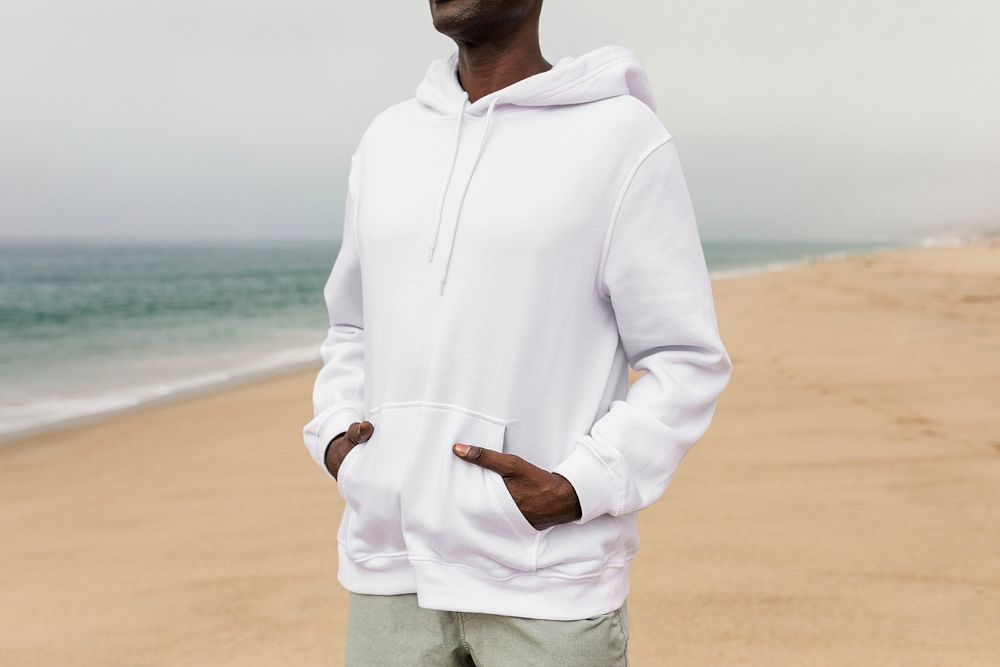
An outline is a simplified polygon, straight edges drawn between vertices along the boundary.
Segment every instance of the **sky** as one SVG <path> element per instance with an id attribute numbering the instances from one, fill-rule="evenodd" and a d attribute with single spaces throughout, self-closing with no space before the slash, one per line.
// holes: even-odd
<path id="1" fill-rule="evenodd" d="M 454 43 L 434 30 L 426 0 L 375 2 L 218 0 L 1 0 L 0 13 L 0 241 L 82 239 L 338 239 L 350 156 L 370 119 L 383 108 L 412 96 L 430 61 L 454 50 Z M 995 227 L 1000 223 L 1000 16 L 1000 4 L 989 0 L 839 0 L 712 0 L 601 2 L 594 0 L 545 0 L 540 27 L 542 52 L 549 62 L 612 43 L 634 49 L 651 79 L 660 117 L 677 142 L 703 239 L 902 240 Z"/>

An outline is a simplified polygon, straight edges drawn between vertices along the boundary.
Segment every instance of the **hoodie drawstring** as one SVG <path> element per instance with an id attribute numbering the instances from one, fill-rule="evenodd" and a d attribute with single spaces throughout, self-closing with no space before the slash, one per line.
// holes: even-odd
<path id="1" fill-rule="evenodd" d="M 458 202 L 455 221 L 449 242 L 447 253 L 442 270 L 439 287 L 439 294 L 443 294 L 444 286 L 446 281 L 459 221 L 461 217 L 461 211 L 468 188 L 480 158 L 491 123 L 493 110 L 500 97 L 495 97 L 489 104 L 485 117 L 484 127 L 481 133 L 474 158 Z M 428 262 L 432 260 L 442 218 L 445 197 L 450 185 L 458 151 L 462 122 L 468 102 L 467 93 L 459 111 L 456 126 L 456 133 L 449 170 L 442 189 L 434 228 L 428 251 Z"/>
<path id="2" fill-rule="evenodd" d="M 466 93 L 461 108 L 457 115 L 457 122 L 455 130 L 455 138 L 448 171 L 440 194 L 437 209 L 436 221 L 433 230 L 428 251 L 428 262 L 432 261 L 441 222 L 446 194 L 450 185 L 459 147 L 462 124 L 465 113 L 465 109 L 468 103 L 468 97 Z"/>

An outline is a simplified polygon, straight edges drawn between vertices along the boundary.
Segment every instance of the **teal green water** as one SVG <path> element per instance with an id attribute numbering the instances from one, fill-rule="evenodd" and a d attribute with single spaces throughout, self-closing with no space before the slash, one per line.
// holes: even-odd
<path id="1" fill-rule="evenodd" d="M 7 434 L 77 416 L 113 410 L 186 390 L 277 368 L 316 361 L 327 326 L 322 290 L 338 249 L 338 244 L 309 242 L 222 244 L 189 244 L 24 244 L 0 245 L 0 434 Z M 864 252 L 890 246 L 886 244 L 708 242 L 704 244 L 710 270 L 719 273 L 773 266 L 837 252 Z"/>

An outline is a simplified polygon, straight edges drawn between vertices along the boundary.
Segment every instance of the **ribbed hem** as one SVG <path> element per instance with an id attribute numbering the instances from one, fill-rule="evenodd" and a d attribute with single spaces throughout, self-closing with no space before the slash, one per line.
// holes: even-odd
<path id="1" fill-rule="evenodd" d="M 400 555 L 376 556 L 367 558 L 362 561 L 354 561 L 346 553 L 344 543 L 338 539 L 338 570 L 337 579 L 345 589 L 358 593 L 386 595 L 413 593 L 417 591 L 413 570 L 405 552 Z"/>
<path id="2" fill-rule="evenodd" d="M 593 577 L 570 578 L 533 573 L 519 574 L 503 580 L 492 579 L 471 568 L 437 561 L 413 559 L 412 564 L 417 583 L 418 605 L 422 608 L 482 613 L 552 620 L 577 620 L 607 613 L 621 607 L 629 592 L 629 559 L 622 564 L 606 565 Z"/>
<path id="3" fill-rule="evenodd" d="M 482 613 L 552 620 L 577 620 L 601 615 L 619 608 L 628 596 L 630 556 L 624 563 L 606 565 L 592 576 L 578 577 L 525 573 L 501 580 L 493 579 L 470 567 L 417 558 L 411 561 L 407 554 L 370 557 L 356 562 L 346 554 L 343 542 L 338 541 L 339 562 L 337 579 L 345 589 L 362 594 L 388 595 L 416 593 L 421 608 Z"/>

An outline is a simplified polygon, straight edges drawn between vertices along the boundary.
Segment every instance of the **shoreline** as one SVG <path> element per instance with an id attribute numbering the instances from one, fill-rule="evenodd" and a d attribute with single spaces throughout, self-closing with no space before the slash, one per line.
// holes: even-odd
<path id="1" fill-rule="evenodd" d="M 709 274 L 713 282 L 768 273 L 778 272 L 819 263 L 847 259 L 853 257 L 870 257 L 918 248 L 961 247 L 983 242 L 987 242 L 991 239 L 1000 237 L 1000 230 L 941 237 L 926 237 L 906 242 L 894 243 L 883 248 L 867 250 L 841 250 L 804 256 L 796 260 L 710 271 Z"/>
<path id="2" fill-rule="evenodd" d="M 276 377 L 294 374 L 303 370 L 317 368 L 321 361 L 317 342 L 315 358 L 276 363 L 259 368 L 252 363 L 230 370 L 220 370 L 206 375 L 211 376 L 224 375 L 222 379 L 201 381 L 197 378 L 176 381 L 179 386 L 193 381 L 192 386 L 168 390 L 160 395 L 135 399 L 134 403 L 70 416 L 6 432 L 0 432 L 0 449 L 32 436 L 55 432 L 78 426 L 99 422 L 105 419 L 173 402 L 210 394 Z M 770 273 L 781 272 L 816 264 L 840 261 L 859 256 L 870 257 L 918 248 L 962 247 L 1000 237 L 1000 231 L 941 237 L 927 237 L 887 247 L 869 250 L 842 250 L 805 256 L 800 259 L 710 271 L 709 275 L 713 283 Z M 300 347 L 273 351 L 271 357 L 283 355 L 298 356 L 304 351 Z"/>
<path id="3" fill-rule="evenodd" d="M 175 390 L 165 394 L 141 400 L 135 403 L 96 412 L 74 416 L 6 433 L 0 433 L 0 451 L 9 446 L 16 445 L 19 441 L 37 436 L 50 434 L 77 426 L 97 423 L 122 415 L 140 412 L 146 409 L 223 392 L 228 389 L 249 385 L 275 378 L 293 375 L 316 366 L 319 360 L 291 362 L 264 369 L 235 374 L 224 379 L 210 381 L 190 387 Z"/>

